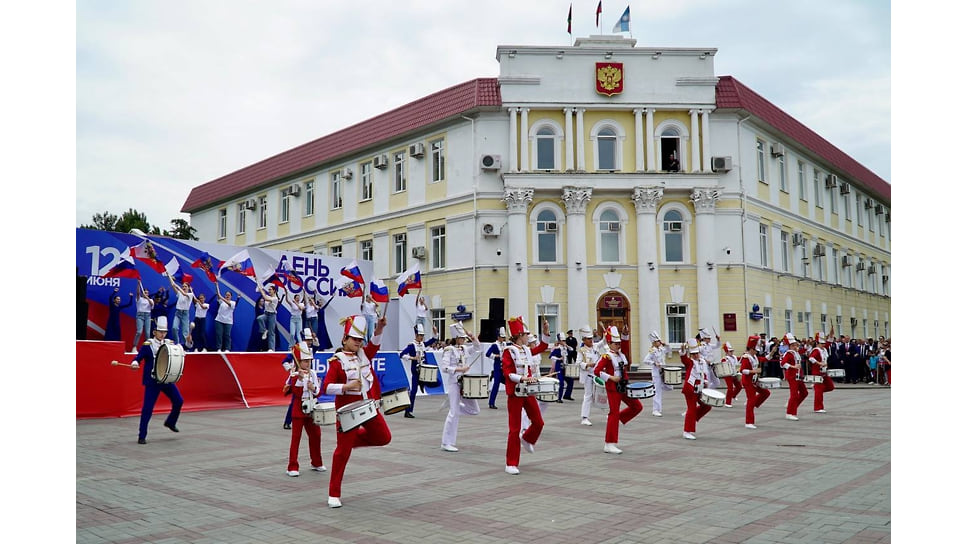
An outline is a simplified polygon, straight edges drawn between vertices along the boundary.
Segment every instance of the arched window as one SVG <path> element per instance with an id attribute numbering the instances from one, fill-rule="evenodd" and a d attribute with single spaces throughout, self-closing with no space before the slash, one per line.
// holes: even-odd
<path id="1" fill-rule="evenodd" d="M 533 125 L 530 132 L 531 158 L 530 168 L 537 170 L 561 170 L 561 143 L 564 137 L 564 132 L 557 123 L 549 119 L 541 119 Z"/>
<path id="2" fill-rule="evenodd" d="M 605 128 L 598 132 L 597 137 L 598 163 L 597 170 L 617 170 L 617 139 L 615 131 L 611 128 Z"/>
<path id="3" fill-rule="evenodd" d="M 535 221 L 536 243 L 536 262 L 541 263 L 555 263 L 559 262 L 558 254 L 559 252 L 558 219 L 554 211 L 547 208 L 538 212 Z"/>
<path id="4" fill-rule="evenodd" d="M 687 127 L 679 121 L 674 119 L 668 119 L 658 124 L 653 135 L 658 142 L 658 150 L 661 170 L 668 172 L 677 172 L 685 170 L 685 142 L 689 140 L 689 132 Z"/>
<path id="5" fill-rule="evenodd" d="M 617 264 L 625 262 L 625 226 L 628 222 L 628 216 L 620 205 L 613 202 L 605 202 L 596 208 L 592 216 L 592 220 L 597 232 L 597 261 L 601 264 Z"/>
<path id="6" fill-rule="evenodd" d="M 686 235 L 685 223 L 682 212 L 675 209 L 671 209 L 663 214 L 662 219 L 662 227 L 663 261 L 669 263 L 681 263 L 685 262 L 685 233 Z"/>

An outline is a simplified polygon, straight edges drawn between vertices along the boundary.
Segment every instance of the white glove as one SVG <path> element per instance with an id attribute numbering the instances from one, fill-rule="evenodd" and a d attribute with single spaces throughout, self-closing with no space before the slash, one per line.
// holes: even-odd
<path id="1" fill-rule="evenodd" d="M 282 366 L 283 366 L 284 370 L 289 371 L 290 371 L 296 366 L 291 362 L 284 362 Z"/>
<path id="2" fill-rule="evenodd" d="M 133 361 L 131 364 L 131 368 L 132 368 L 136 369 L 140 367 L 139 363 L 137 361 Z"/>

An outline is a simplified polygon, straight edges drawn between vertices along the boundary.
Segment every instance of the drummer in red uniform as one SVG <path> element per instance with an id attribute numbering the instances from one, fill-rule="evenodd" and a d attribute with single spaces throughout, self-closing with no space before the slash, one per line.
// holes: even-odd
<path id="1" fill-rule="evenodd" d="M 685 416 L 683 438 L 695 441 L 696 423 L 704 416 L 711 411 L 711 406 L 699 402 L 701 391 L 710 383 L 711 373 L 707 364 L 700 354 L 700 346 L 694 338 L 690 338 L 680 349 L 680 357 L 684 367 L 684 380 L 682 391 L 685 398 L 687 408 Z"/>
<path id="2" fill-rule="evenodd" d="M 379 382 L 370 361 L 378 352 L 386 322 L 385 315 L 377 321 L 373 335 L 363 348 L 367 324 L 364 316 L 356 315 L 340 320 L 344 327 L 342 346 L 328 361 L 328 367 L 323 387 L 324 394 L 335 396 L 335 405 L 338 415 L 343 407 L 362 400 L 379 401 L 381 394 Z M 341 423 L 337 421 L 337 442 L 333 457 L 329 489 L 328 506 L 332 508 L 341 507 L 341 484 L 346 465 L 353 449 L 357 447 L 383 446 L 391 442 L 391 434 L 382 413 L 377 409 L 375 416 L 349 432 L 341 432 Z"/>
<path id="3" fill-rule="evenodd" d="M 759 407 L 771 396 L 771 390 L 756 386 L 758 378 L 762 372 L 761 363 L 767 362 L 766 358 L 757 356 L 757 348 L 760 338 L 757 334 L 747 337 L 746 352 L 740 357 L 740 371 L 742 386 L 746 394 L 745 427 L 751 429 L 756 429 L 754 409 Z"/>
<path id="4" fill-rule="evenodd" d="M 629 397 L 627 392 L 628 380 L 628 362 L 621 350 L 622 344 L 622 338 L 617 327 L 613 326 L 606 329 L 606 338 L 608 342 L 609 352 L 603 355 L 594 368 L 593 375 L 605 380 L 605 385 L 609 409 L 606 425 L 604 453 L 622 454 L 622 450 L 617 447 L 619 435 L 619 422 L 626 424 L 640 413 L 643 408 L 641 402 L 637 399 Z M 626 407 L 620 411 L 620 402 L 624 402 Z"/>
<path id="5" fill-rule="evenodd" d="M 311 367 L 314 360 L 313 352 L 305 341 L 300 341 L 292 350 L 298 361 L 298 367 L 292 369 L 283 389 L 284 394 L 291 394 L 294 401 L 290 403 L 292 432 L 287 470 L 287 475 L 293 477 L 299 476 L 298 454 L 303 429 L 305 429 L 309 447 L 312 470 L 325 473 L 326 468 L 322 461 L 321 450 L 321 429 L 314 421 L 312 411 L 307 413 L 302 406 L 313 407 L 321 389 L 319 377 Z"/>
<path id="6" fill-rule="evenodd" d="M 798 351 L 799 343 L 793 333 L 788 332 L 783 338 L 783 343 L 788 345 L 788 349 L 784 354 L 781 360 L 780 365 L 784 372 L 784 376 L 788 384 L 790 393 L 785 419 L 798 421 L 797 411 L 800 404 L 805 400 L 808 395 L 807 387 L 802 380 L 803 374 L 803 370 L 801 364 L 801 356 Z"/>
<path id="7" fill-rule="evenodd" d="M 735 375 L 723 377 L 727 386 L 727 390 L 724 407 L 731 408 L 733 400 L 739 395 L 742 390 L 742 385 L 739 377 Z M 724 356 L 721 361 L 728 363 L 734 369 L 738 370 L 739 365 L 737 359 L 734 354 L 734 350 L 730 342 L 726 341 L 723 345 Z"/>
<path id="8" fill-rule="evenodd" d="M 508 326 L 511 342 L 502 355 L 502 369 L 505 380 L 505 387 L 508 397 L 507 407 L 508 415 L 508 434 L 506 450 L 506 473 L 516 475 L 520 473 L 518 466 L 522 444 L 530 454 L 534 452 L 534 447 L 542 431 L 544 423 L 538 401 L 534 396 L 520 397 L 515 395 L 515 384 L 520 383 L 537 383 L 540 376 L 539 359 L 535 356 L 547 349 L 550 338 L 549 325 L 547 321 L 543 322 L 542 337 L 535 347 L 526 346 L 529 333 L 521 316 L 509 319 Z M 522 408 L 531 421 L 527 431 L 521 434 Z"/>
<path id="9" fill-rule="evenodd" d="M 822 375 L 823 379 L 822 383 L 814 383 L 813 386 L 815 399 L 814 400 L 814 413 L 825 413 L 824 402 L 824 393 L 829 392 L 834 390 L 834 384 L 831 378 L 827 374 L 827 363 L 828 353 L 826 347 L 827 344 L 826 339 L 820 332 L 816 332 L 816 344 L 807 357 L 810 364 L 811 374 L 816 375 Z"/>

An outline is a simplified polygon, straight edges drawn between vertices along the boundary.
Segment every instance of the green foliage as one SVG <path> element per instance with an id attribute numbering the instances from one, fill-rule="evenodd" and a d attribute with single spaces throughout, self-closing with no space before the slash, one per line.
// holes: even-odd
<path id="1" fill-rule="evenodd" d="M 147 234 L 168 236 L 174 238 L 188 240 L 197 240 L 195 228 L 191 227 L 186 220 L 179 218 L 171 219 L 171 230 L 163 230 L 156 226 L 150 225 L 145 214 L 134 209 L 130 209 L 119 216 L 106 211 L 102 213 L 95 214 L 92 218 L 92 224 L 79 227 L 86 229 L 128 233 L 135 228 Z"/>

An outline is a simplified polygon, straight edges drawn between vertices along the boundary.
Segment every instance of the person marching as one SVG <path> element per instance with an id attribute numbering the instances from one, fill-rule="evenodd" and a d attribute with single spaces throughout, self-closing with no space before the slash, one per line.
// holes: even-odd
<path id="1" fill-rule="evenodd" d="M 833 391 L 835 387 L 832 379 L 827 374 L 827 365 L 828 353 L 826 347 L 827 343 L 826 338 L 818 331 L 815 337 L 816 346 L 809 352 L 808 359 L 810 364 L 811 374 L 824 376 L 822 383 L 813 383 L 814 395 L 814 413 L 826 413 L 824 406 L 824 393 Z"/>
<path id="2" fill-rule="evenodd" d="M 141 338 L 143 333 L 145 340 L 150 338 L 151 322 L 151 312 L 154 306 L 154 300 L 152 299 L 149 291 L 143 287 L 140 279 L 138 282 L 138 297 L 136 303 L 136 330 L 132 346 L 131 352 L 137 352 Z"/>
<path id="3" fill-rule="evenodd" d="M 756 429 L 754 409 L 759 407 L 771 396 L 771 390 L 757 386 L 758 378 L 762 373 L 761 363 L 765 363 L 768 359 L 758 356 L 757 349 L 761 337 L 754 335 L 748 337 L 745 353 L 741 356 L 739 364 L 742 386 L 747 398 L 745 414 L 745 427 L 749 429 Z"/>
<path id="4" fill-rule="evenodd" d="M 718 377 L 711 370 L 718 359 L 718 354 L 717 352 L 720 347 L 720 336 L 716 334 L 716 343 L 711 342 L 713 335 L 707 328 L 701 328 L 699 332 L 699 345 L 701 358 L 705 361 L 707 366 L 710 371 L 709 375 L 710 379 L 710 387 L 715 389 L 719 387 L 720 381 Z"/>
<path id="5" fill-rule="evenodd" d="M 514 394 L 515 383 L 536 383 L 540 375 L 539 360 L 536 356 L 547 349 L 546 339 L 550 340 L 549 325 L 547 321 L 543 322 L 542 338 L 534 348 L 525 347 L 529 333 L 521 316 L 509 320 L 508 325 L 511 341 L 502 358 L 502 368 L 505 379 L 505 389 L 507 394 L 508 432 L 506 451 L 506 473 L 516 475 L 521 472 L 518 468 L 522 444 L 529 453 L 534 453 L 534 446 L 540 437 L 544 424 L 538 402 L 534 396 L 519 397 Z M 531 422 L 527 431 L 521 435 L 522 408 Z"/>
<path id="6" fill-rule="evenodd" d="M 793 333 L 788 332 L 783 338 L 783 343 L 789 345 L 781 360 L 781 367 L 784 371 L 784 375 L 789 387 L 789 399 L 787 404 L 786 419 L 796 421 L 800 419 L 797 416 L 797 410 L 800 404 L 805 400 L 808 395 L 808 391 L 802 379 L 801 355 L 798 351 L 799 343 Z"/>
<path id="7" fill-rule="evenodd" d="M 599 343 L 595 343 L 593 333 L 588 324 L 580 330 L 582 344 L 578 348 L 578 352 L 576 360 L 580 367 L 583 389 L 583 399 L 581 409 L 581 424 L 588 426 L 593 425 L 589 418 L 595 386 L 593 370 L 598 361 L 607 349 L 604 338 Z"/>
<path id="8" fill-rule="evenodd" d="M 617 447 L 619 435 L 619 422 L 626 424 L 640 413 L 643 408 L 641 402 L 637 399 L 630 398 L 627 393 L 628 377 L 628 362 L 621 350 L 622 338 L 617 327 L 613 326 L 607 329 L 605 338 L 608 342 L 609 352 L 603 355 L 594 368 L 593 374 L 605 380 L 606 390 L 609 408 L 606 425 L 604 453 L 621 454 L 622 450 Z M 626 407 L 620 410 L 620 402 L 624 402 Z"/>
<path id="9" fill-rule="evenodd" d="M 562 403 L 562 397 L 572 401 L 572 393 L 574 385 L 574 378 L 565 377 L 565 369 L 568 347 L 565 342 L 566 338 L 564 333 L 559 332 L 557 336 L 558 340 L 550 354 L 549 357 L 553 364 L 553 368 L 556 374 L 559 384 L 557 403 Z"/>
<path id="10" fill-rule="evenodd" d="M 497 340 L 486 352 L 485 357 L 493 359 L 492 383 L 489 395 L 489 402 L 488 407 L 491 409 L 497 409 L 495 402 L 501 384 L 504 380 L 502 369 L 502 359 L 504 350 L 508 344 L 504 327 L 500 327 Z"/>
<path id="11" fill-rule="evenodd" d="M 298 366 L 300 354 L 300 346 L 297 342 L 291 349 L 283 359 L 282 364 L 283 368 L 291 375 L 298 370 Z M 293 395 L 290 399 L 290 403 L 285 414 L 283 429 L 292 429 L 294 409 L 299 410 L 299 401 L 297 396 Z M 306 344 L 313 354 L 318 350 L 310 344 L 307 340 Z M 304 334 L 308 334 L 309 329 L 304 329 Z M 291 394 L 284 391 L 285 396 Z"/>
<path id="12" fill-rule="evenodd" d="M 724 407 L 732 408 L 732 402 L 744 390 L 740 378 L 736 375 L 731 375 L 724 378 L 727 386 L 727 390 Z M 724 354 L 722 361 L 728 363 L 734 369 L 738 370 L 739 365 L 731 343 L 727 341 L 723 343 L 723 348 Z"/>
<path id="13" fill-rule="evenodd" d="M 685 367 L 684 371 L 685 379 L 683 385 L 682 392 L 685 398 L 687 408 L 685 416 L 683 438 L 695 441 L 696 424 L 711 410 L 711 406 L 699 402 L 700 393 L 710 382 L 712 375 L 709 366 L 701 355 L 701 348 L 695 339 L 691 338 L 680 349 L 680 358 Z"/>
<path id="14" fill-rule="evenodd" d="M 183 399 L 175 383 L 158 383 L 153 375 L 153 371 L 157 354 L 163 344 L 173 342 L 165 339 L 168 329 L 167 316 L 158 316 L 155 329 L 152 333 L 153 337 L 144 343 L 130 365 L 132 369 L 137 369 L 143 362 L 142 383 L 145 389 L 139 428 L 138 444 L 146 444 L 148 425 L 153 413 L 154 406 L 160 394 L 165 394 L 171 402 L 171 410 L 163 425 L 175 433 L 180 432 L 176 425 L 183 405 Z"/>
<path id="15" fill-rule="evenodd" d="M 305 429 L 309 447 L 312 470 L 319 472 L 327 471 L 321 457 L 321 430 L 313 418 L 312 408 L 321 390 L 320 380 L 313 367 L 313 352 L 305 341 L 300 341 L 292 350 L 298 358 L 298 367 L 292 369 L 283 389 L 284 394 L 292 395 L 292 399 L 300 399 L 291 403 L 292 432 L 287 470 L 287 475 L 291 477 L 299 477 L 298 453 L 303 429 Z M 304 406 L 311 410 L 307 413 Z"/>
<path id="16" fill-rule="evenodd" d="M 662 401 L 663 391 L 670 391 L 674 389 L 671 385 L 665 384 L 662 374 L 669 348 L 662 340 L 658 332 L 653 330 L 650 334 L 650 338 L 652 345 L 643 362 L 651 366 L 652 381 L 654 385 L 655 391 L 652 402 L 653 406 L 652 415 L 656 417 L 662 417 Z"/>
<path id="17" fill-rule="evenodd" d="M 449 400 L 449 411 L 444 423 L 442 434 L 441 450 L 449 452 L 458 452 L 456 445 L 460 414 L 477 415 L 481 412 L 476 399 L 463 399 L 460 380 L 461 376 L 471 370 L 470 355 L 481 351 L 480 344 L 476 336 L 465 331 L 461 323 L 450 324 L 450 338 L 444 350 L 439 364 L 443 385 Z M 464 344 L 469 338 L 474 346 L 469 350 Z"/>
<path id="18" fill-rule="evenodd" d="M 401 360 L 410 361 L 411 375 L 411 381 L 409 389 L 409 399 L 410 403 L 404 414 L 404 418 L 414 418 L 413 411 L 415 402 L 415 398 L 419 383 L 419 365 L 424 362 L 426 350 L 430 349 L 437 340 L 436 338 L 437 330 L 435 325 L 433 329 L 434 337 L 424 342 L 424 331 L 423 324 L 417 323 L 415 327 L 415 333 L 414 340 L 403 349 L 400 353 Z"/>
<path id="19" fill-rule="evenodd" d="M 379 382 L 370 361 L 377 355 L 387 321 L 385 315 L 378 320 L 373 335 L 363 348 L 363 344 L 366 339 L 366 321 L 362 315 L 353 315 L 340 320 L 344 327 L 342 346 L 328 361 L 328 369 L 323 386 L 324 393 L 335 397 L 335 405 L 337 412 L 344 406 L 366 399 L 377 401 L 381 395 Z M 383 414 L 378 410 L 375 416 L 349 432 L 342 432 L 341 423 L 337 421 L 337 444 L 333 454 L 332 468 L 329 485 L 328 507 L 341 508 L 341 486 L 345 469 L 354 448 L 388 445 L 392 437 Z"/>

